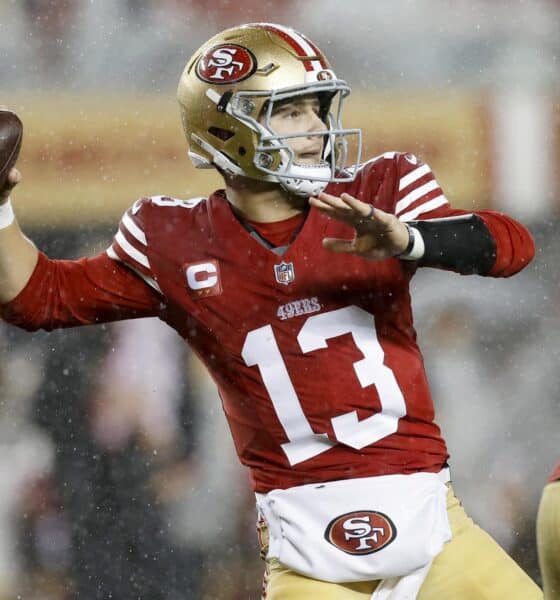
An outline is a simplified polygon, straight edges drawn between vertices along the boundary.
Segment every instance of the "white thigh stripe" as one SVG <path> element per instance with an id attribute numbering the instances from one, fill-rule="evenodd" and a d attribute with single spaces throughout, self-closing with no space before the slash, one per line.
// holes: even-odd
<path id="1" fill-rule="evenodd" d="M 123 225 L 132 236 L 141 243 L 145 246 L 147 245 L 146 237 L 144 233 L 136 224 L 128 214 L 129 213 L 125 213 L 121 221 Z"/>
<path id="2" fill-rule="evenodd" d="M 129 243 L 124 236 L 120 230 L 119 230 L 115 236 L 115 240 L 119 245 L 124 252 L 137 262 L 146 268 L 151 269 L 148 259 L 145 255 L 140 252 Z"/>
<path id="3" fill-rule="evenodd" d="M 400 179 L 399 187 L 399 191 L 401 191 L 409 185 L 415 181 L 416 181 L 425 175 L 431 172 L 431 170 L 429 166 L 425 164 L 411 172 L 406 175 Z"/>
<path id="4" fill-rule="evenodd" d="M 374 162 L 382 158 L 389 160 L 393 159 L 396 153 L 397 152 L 386 152 L 376 156 L 370 159 L 363 163 L 351 165 L 347 170 L 352 173 L 359 171 L 369 164 Z"/>
<path id="5" fill-rule="evenodd" d="M 433 180 L 417 188 L 412 191 L 399 201 L 397 202 L 396 207 L 396 212 L 397 214 L 408 207 L 421 197 L 440 187 L 436 180 Z"/>

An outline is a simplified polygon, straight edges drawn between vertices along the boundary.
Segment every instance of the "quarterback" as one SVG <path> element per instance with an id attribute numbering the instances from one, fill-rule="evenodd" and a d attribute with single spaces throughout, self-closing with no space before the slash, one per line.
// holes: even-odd
<path id="1" fill-rule="evenodd" d="M 552 472 L 542 493 L 537 518 L 537 544 L 539 559 L 539 564 L 543 580 L 544 594 L 546 600 L 560 599 L 560 563 L 559 559 L 560 545 L 560 461 Z"/>
<path id="2" fill-rule="evenodd" d="M 229 29 L 206 42 L 187 63 L 179 83 L 178 98 L 191 161 L 198 168 L 216 168 L 224 178 L 224 188 L 203 197 L 184 200 L 162 196 L 140 198 L 125 212 L 110 248 L 97 256 L 73 261 L 51 260 L 37 249 L 19 230 L 8 195 L 21 176 L 14 168 L 2 193 L 0 216 L 0 297 L 3 319 L 24 329 L 51 329 L 155 315 L 176 330 L 201 358 L 216 382 L 240 461 L 250 469 L 257 504 L 259 537 L 266 564 L 263 593 L 268 600 L 465 599 L 540 599 L 543 593 L 506 553 L 465 514 L 450 485 L 447 448 L 434 419 L 434 409 L 413 324 L 409 284 L 418 267 L 431 267 L 491 277 L 513 276 L 533 259 L 534 245 L 528 230 L 508 216 L 492 211 L 469 212 L 452 208 L 428 165 L 412 154 L 391 151 L 366 161 L 360 160 L 361 130 L 343 128 L 342 115 L 349 90 L 314 43 L 289 27 L 258 22 Z"/>

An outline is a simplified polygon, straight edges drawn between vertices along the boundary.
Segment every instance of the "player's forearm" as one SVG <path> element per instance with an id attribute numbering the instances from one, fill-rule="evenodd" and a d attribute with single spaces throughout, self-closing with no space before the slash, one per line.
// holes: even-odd
<path id="1" fill-rule="evenodd" d="M 4 304 L 12 300 L 23 290 L 33 273 L 38 257 L 38 250 L 30 240 L 23 235 L 16 221 L 0 230 L 0 304 Z"/>
<path id="2" fill-rule="evenodd" d="M 446 218 L 409 222 L 412 246 L 410 259 L 415 258 L 421 266 L 449 269 L 462 274 L 475 274 L 488 275 L 496 260 L 496 244 L 484 222 L 474 214 L 464 214 Z M 421 242 L 421 251 L 418 256 L 414 256 L 414 250 L 417 246 L 418 238 Z M 406 250 L 401 258 L 408 258 Z"/>
<path id="3" fill-rule="evenodd" d="M 531 235 L 525 227 L 510 217 L 493 211 L 479 211 L 475 214 L 462 211 L 454 211 L 444 217 L 420 221 L 407 222 L 412 229 L 410 247 L 400 256 L 406 260 L 417 260 L 419 265 L 447 269 L 463 274 L 477 274 L 495 277 L 508 277 L 520 271 L 534 258 L 535 246 Z"/>

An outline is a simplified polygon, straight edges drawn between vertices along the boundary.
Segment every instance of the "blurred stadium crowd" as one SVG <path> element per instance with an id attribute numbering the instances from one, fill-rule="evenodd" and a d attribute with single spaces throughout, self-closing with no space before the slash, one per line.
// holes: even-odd
<path id="1" fill-rule="evenodd" d="M 239 22 L 269 20 L 293 25 L 313 38 L 332 59 L 334 66 L 361 95 L 403 93 L 414 106 L 414 93 L 435 97 L 450 90 L 473 90 L 486 100 L 489 165 L 478 175 L 489 195 L 470 201 L 504 209 L 525 222 L 537 238 L 538 256 L 529 269 L 510 281 L 487 281 L 428 271 L 417 274 L 413 292 L 416 323 L 442 431 L 449 445 L 454 486 L 468 510 L 537 581 L 534 523 L 541 486 L 560 453 L 560 297 L 558 283 L 560 188 L 560 6 L 559 2 L 406 0 L 277 2 L 174 0 L 4 0 L 0 5 L 0 103 L 10 106 L 12 90 L 35 100 L 52 92 L 91 95 L 102 90 L 173 96 L 178 76 L 193 49 L 216 31 Z M 0 600 L 151 599 L 215 598 L 222 600 L 258 598 L 261 575 L 254 524 L 255 514 L 246 473 L 239 467 L 214 387 L 178 336 L 157 321 L 141 320 L 108 326 L 30 335 L 2 325 L 0 334 Z M 109 218 L 88 225 L 76 216 L 73 224 L 44 226 L 30 218 L 27 232 L 52 257 L 70 258 L 104 249 L 117 223 Z M 387 150 L 417 150 L 422 157 L 422 143 L 411 138 L 412 148 L 383 148 Z M 432 156 L 446 155 L 445 137 Z M 187 160 L 181 157 L 176 166 L 188 172 Z M 448 178 L 451 202 L 455 180 Z M 154 182 L 166 193 L 165 180 Z M 110 185 L 118 188 L 118 173 Z"/>

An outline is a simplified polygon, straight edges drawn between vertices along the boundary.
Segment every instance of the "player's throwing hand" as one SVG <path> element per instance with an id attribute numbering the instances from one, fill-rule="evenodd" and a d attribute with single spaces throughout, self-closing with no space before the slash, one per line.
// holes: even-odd
<path id="1" fill-rule="evenodd" d="M 409 229 L 394 215 L 383 211 L 344 193 L 339 197 L 322 192 L 316 197 L 310 197 L 310 204 L 332 217 L 349 225 L 355 229 L 356 233 L 352 240 L 334 238 L 323 238 L 323 246 L 331 251 L 356 254 L 365 258 L 373 260 L 381 260 L 400 254 L 407 248 L 409 241 Z"/>

